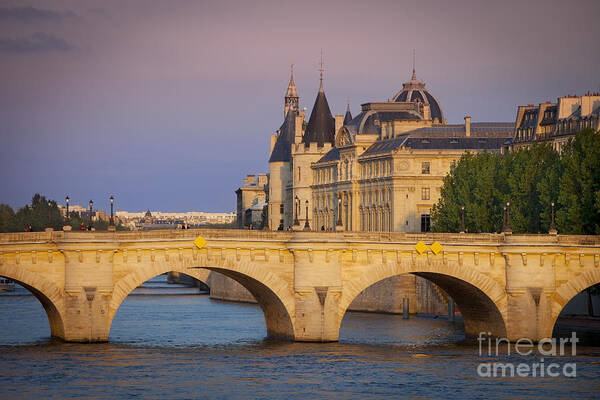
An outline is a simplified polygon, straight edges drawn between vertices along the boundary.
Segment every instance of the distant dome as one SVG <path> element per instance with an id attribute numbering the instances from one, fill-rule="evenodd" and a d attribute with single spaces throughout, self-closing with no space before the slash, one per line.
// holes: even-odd
<path id="1" fill-rule="evenodd" d="M 414 71 L 410 81 L 403 83 L 403 89 L 394 96 L 393 101 L 396 102 L 418 102 L 430 105 L 431 118 L 434 122 L 441 123 L 445 123 L 445 122 L 439 101 L 425 89 L 425 83 L 417 79 Z"/>
<path id="2" fill-rule="evenodd" d="M 146 213 L 145 212 L 145 217 L 148 218 L 152 218 L 152 215 L 150 211 L 148 209 Z"/>

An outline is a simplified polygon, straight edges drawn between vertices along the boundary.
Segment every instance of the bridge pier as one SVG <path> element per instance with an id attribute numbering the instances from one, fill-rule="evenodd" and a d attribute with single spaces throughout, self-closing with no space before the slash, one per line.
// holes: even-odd
<path id="1" fill-rule="evenodd" d="M 337 341 L 339 337 L 340 319 L 339 313 L 340 299 L 342 290 L 341 275 L 341 265 L 337 262 L 333 262 L 327 254 L 322 252 L 314 252 L 309 248 L 292 250 L 294 257 L 295 336 L 296 341 L 324 342 Z"/>
<path id="2" fill-rule="evenodd" d="M 87 244 L 85 250 L 75 249 L 75 244 L 63 243 L 59 248 L 65 258 L 65 310 L 63 314 L 64 335 L 61 339 L 70 342 L 103 342 L 108 341 L 111 322 L 109 315 L 109 307 L 114 285 L 114 273 L 113 256 L 117 248 L 108 243 L 101 243 Z"/>

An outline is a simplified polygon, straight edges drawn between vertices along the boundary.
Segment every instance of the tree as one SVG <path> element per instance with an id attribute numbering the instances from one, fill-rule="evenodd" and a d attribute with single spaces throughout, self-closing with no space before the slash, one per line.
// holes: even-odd
<path id="1" fill-rule="evenodd" d="M 506 178 L 503 167 L 503 158 L 498 154 L 484 152 L 476 155 L 465 153 L 460 160 L 452 165 L 449 173 L 444 179 L 439 202 L 432 207 L 432 229 L 437 232 L 459 232 L 461 224 L 461 207 L 465 206 L 465 227 L 470 232 L 493 232 L 500 228 L 502 221 L 502 209 L 504 202 L 504 195 L 506 184 Z"/>
<path id="2" fill-rule="evenodd" d="M 42 231 L 49 226 L 57 230 L 63 228 L 64 220 L 59 210 L 56 202 L 52 200 L 48 200 L 39 194 L 35 194 L 32 199 L 31 205 L 27 205 L 19 209 L 16 214 L 17 224 L 17 230 L 22 231 L 27 227 L 31 226 L 34 231 Z"/>
<path id="3" fill-rule="evenodd" d="M 17 230 L 17 221 L 16 216 L 12 208 L 8 205 L 4 204 L 0 204 L 0 232 L 4 233 L 5 232 L 13 232 Z"/>
<path id="4" fill-rule="evenodd" d="M 513 152 L 506 156 L 507 162 L 506 170 L 508 174 L 508 190 L 506 194 L 507 200 L 511 202 L 510 210 L 512 231 L 516 233 L 538 233 L 547 232 L 550 224 L 551 202 L 557 199 L 559 182 L 562 166 L 561 157 L 556 153 L 549 144 L 534 144 L 531 148 L 523 149 Z"/>
<path id="5" fill-rule="evenodd" d="M 578 133 L 564 148 L 563 158 L 565 163 L 564 170 L 560 180 L 559 201 L 560 207 L 557 211 L 557 227 L 559 232 L 575 234 L 600 234 L 600 141 L 597 133 L 588 129 Z"/>

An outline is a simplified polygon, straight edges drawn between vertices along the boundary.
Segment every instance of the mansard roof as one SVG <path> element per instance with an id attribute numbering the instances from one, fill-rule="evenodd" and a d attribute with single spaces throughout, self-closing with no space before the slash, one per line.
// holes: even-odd
<path id="1" fill-rule="evenodd" d="M 335 128 L 335 120 L 332 115 L 321 83 L 321 85 L 314 105 L 303 137 L 302 142 L 306 144 L 318 142 L 318 146 L 322 146 L 327 142 L 334 144 Z"/>
<path id="2" fill-rule="evenodd" d="M 297 114 L 295 109 L 290 109 L 287 113 L 284 121 L 279 130 L 276 142 L 270 157 L 269 162 L 287 162 L 291 161 L 291 145 L 294 141 L 295 135 L 295 124 L 296 120 L 295 118 Z"/>
<path id="3" fill-rule="evenodd" d="M 511 143 L 514 123 L 471 123 L 470 136 L 466 136 L 465 125 L 448 125 L 427 127 L 414 130 L 400 135 L 391 139 L 378 140 L 360 155 L 359 159 L 374 155 L 389 153 L 401 147 L 423 150 L 483 150 L 496 151 Z"/>

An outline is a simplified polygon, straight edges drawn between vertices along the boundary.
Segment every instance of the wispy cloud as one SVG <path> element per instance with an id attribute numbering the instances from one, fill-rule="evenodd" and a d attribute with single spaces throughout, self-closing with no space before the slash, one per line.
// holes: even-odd
<path id="1" fill-rule="evenodd" d="M 29 6 L 23 6 L 21 7 L 0 7 L 0 21 L 36 22 L 47 21 L 54 21 L 59 22 L 71 18 L 76 18 L 78 15 L 71 11 L 57 11 L 53 10 L 36 8 Z"/>
<path id="2" fill-rule="evenodd" d="M 78 48 L 70 44 L 63 39 L 44 32 L 37 32 L 32 35 L 27 37 L 11 38 L 0 38 L 0 53 L 27 53 L 50 52 L 54 51 L 65 52 L 76 50 Z"/>

